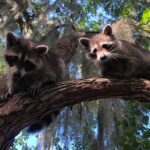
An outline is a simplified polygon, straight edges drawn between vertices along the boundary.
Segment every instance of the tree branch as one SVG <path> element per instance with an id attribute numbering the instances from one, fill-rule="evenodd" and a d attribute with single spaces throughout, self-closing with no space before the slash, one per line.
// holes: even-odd
<path id="1" fill-rule="evenodd" d="M 98 78 L 91 78 L 87 79 L 77 80 L 72 81 L 68 81 L 57 83 L 54 87 L 47 86 L 40 90 L 40 94 L 34 98 L 30 98 L 23 93 L 16 94 L 10 101 L 0 103 L 0 147 L 1 150 L 5 149 L 6 150 L 8 142 L 12 140 L 19 131 L 45 115 L 50 113 L 63 107 L 72 105 L 86 101 L 89 101 L 102 98 L 121 98 L 127 100 L 131 100 L 145 102 L 150 102 L 150 81 L 146 80 L 138 79 L 140 80 L 134 79 L 129 80 L 125 79 L 121 80 L 116 79 Z"/>

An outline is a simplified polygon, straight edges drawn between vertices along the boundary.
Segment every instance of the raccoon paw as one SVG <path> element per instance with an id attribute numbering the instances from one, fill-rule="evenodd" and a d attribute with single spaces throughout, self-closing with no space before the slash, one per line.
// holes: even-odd
<path id="1" fill-rule="evenodd" d="M 30 87 L 28 90 L 27 94 L 32 97 L 35 97 L 36 96 L 38 92 L 38 88 L 34 87 Z"/>
<path id="2" fill-rule="evenodd" d="M 5 101 L 11 98 L 12 98 L 12 93 L 8 93 L 10 92 L 7 93 L 0 98 L 0 101 Z"/>

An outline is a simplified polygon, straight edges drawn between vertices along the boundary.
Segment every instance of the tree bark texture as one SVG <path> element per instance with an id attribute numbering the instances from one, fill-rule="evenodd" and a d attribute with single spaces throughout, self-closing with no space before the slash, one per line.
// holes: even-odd
<path id="1" fill-rule="evenodd" d="M 69 81 L 66 81 L 58 83 L 52 87 L 48 86 L 44 87 L 35 98 L 28 97 L 25 93 L 21 93 L 14 95 L 12 99 L 6 102 L 1 102 L 0 105 L 0 150 L 6 150 L 8 145 L 12 139 L 17 135 L 20 130 L 47 114 L 48 114 L 65 106 L 70 106 L 81 102 L 93 100 L 103 98 L 121 98 L 127 100 L 131 100 L 145 102 L 150 102 L 150 81 L 139 79 L 141 80 L 133 79 L 129 80 L 125 79 L 121 80 L 116 79 L 98 78 L 91 78 L 87 79 Z M 1 95 L 5 89 L 0 90 Z"/>
<path id="2" fill-rule="evenodd" d="M 70 106 L 84 101 L 88 101 L 97 99 L 102 98 L 119 98 L 131 100 L 139 100 L 144 102 L 150 102 L 150 81 L 146 80 L 138 80 L 134 79 L 130 80 L 123 80 L 100 78 L 92 78 L 88 79 L 84 79 L 76 81 L 77 80 L 71 81 L 66 81 L 58 83 L 54 86 L 43 87 L 37 96 L 33 98 L 28 97 L 25 93 L 21 93 L 14 95 L 12 99 L 8 101 L 4 102 L 0 102 L 0 150 L 8 150 L 14 138 L 22 129 L 38 120 L 47 114 L 49 114 L 65 106 Z M 66 63 L 70 62 L 71 57 L 76 53 L 76 49 L 78 46 L 78 40 L 79 36 L 75 35 L 70 35 L 72 36 L 62 37 L 58 42 L 57 40 L 55 46 L 50 49 L 62 57 Z M 0 96 L 3 95 L 6 90 L 7 89 L 3 86 L 7 84 L 4 76 L 0 80 Z"/>

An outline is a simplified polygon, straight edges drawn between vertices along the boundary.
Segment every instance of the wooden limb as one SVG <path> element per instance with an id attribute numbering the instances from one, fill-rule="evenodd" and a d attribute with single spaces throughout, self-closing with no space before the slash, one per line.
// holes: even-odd
<path id="1" fill-rule="evenodd" d="M 150 80 L 134 79 L 129 80 L 125 79 L 121 80 L 116 79 L 98 78 L 91 78 L 87 79 L 61 82 L 52 87 L 47 86 L 42 88 L 39 95 L 34 98 L 28 97 L 25 93 L 21 93 L 14 95 L 12 99 L 6 102 L 1 102 L 0 105 L 0 150 L 6 150 L 6 143 L 9 143 L 16 135 L 21 130 L 25 127 L 31 124 L 35 121 L 44 116 L 44 114 L 54 112 L 54 111 L 66 106 L 70 106 L 81 102 L 94 100 L 102 98 L 121 98 L 127 100 L 131 100 L 145 102 L 150 102 Z M 1 95 L 4 90 L 4 89 L 3 88 L 0 92 Z"/>

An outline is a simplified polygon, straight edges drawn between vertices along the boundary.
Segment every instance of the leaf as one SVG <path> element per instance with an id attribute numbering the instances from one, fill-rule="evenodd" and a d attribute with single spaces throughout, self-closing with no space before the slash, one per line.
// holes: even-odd
<path id="1" fill-rule="evenodd" d="M 144 116 L 142 119 L 143 123 L 147 125 L 149 120 L 149 117 L 148 116 Z"/>
<path id="2" fill-rule="evenodd" d="M 143 12 L 141 18 L 141 23 L 144 24 L 150 25 L 150 8 L 149 8 L 144 11 Z"/>
<path id="3" fill-rule="evenodd" d="M 150 138 L 150 129 L 148 129 L 148 130 L 144 132 L 143 137 L 144 138 Z"/>

